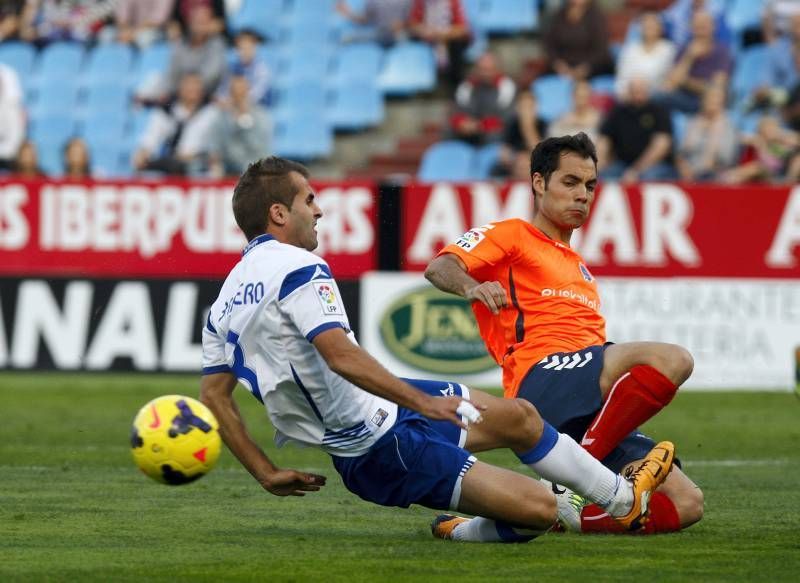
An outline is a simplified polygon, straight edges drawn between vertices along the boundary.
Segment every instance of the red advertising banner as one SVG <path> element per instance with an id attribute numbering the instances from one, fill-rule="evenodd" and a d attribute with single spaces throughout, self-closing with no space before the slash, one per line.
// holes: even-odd
<path id="1" fill-rule="evenodd" d="M 7 179 L 0 183 L 0 275 L 116 277 L 223 278 L 238 260 L 246 241 L 234 220 L 230 207 L 233 183 L 176 181 L 96 182 L 18 181 Z M 320 247 L 315 251 L 328 261 L 337 277 L 356 277 L 377 267 L 376 232 L 377 213 L 376 186 L 368 182 L 315 183 L 318 203 L 324 214 L 318 225 Z"/>
<path id="2" fill-rule="evenodd" d="M 596 275 L 665 277 L 675 276 L 800 278 L 800 186 L 752 186 L 740 187 L 654 183 L 629 186 L 606 182 L 598 190 L 588 223 L 574 233 L 572 243 Z M 533 209 L 530 185 L 521 183 L 500 185 L 480 183 L 458 185 L 439 183 L 408 185 L 403 197 L 402 266 L 405 270 L 423 270 L 435 253 L 473 227 L 509 217 L 531 218 Z"/>

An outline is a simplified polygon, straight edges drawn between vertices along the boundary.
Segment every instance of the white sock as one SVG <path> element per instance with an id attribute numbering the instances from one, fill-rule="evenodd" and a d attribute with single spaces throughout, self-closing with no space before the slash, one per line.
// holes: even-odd
<path id="1" fill-rule="evenodd" d="M 526 542 L 537 537 L 546 531 L 541 531 L 514 527 L 497 521 L 482 517 L 476 517 L 459 524 L 452 530 L 452 540 L 468 542 Z"/>
<path id="2" fill-rule="evenodd" d="M 557 439 L 550 449 L 536 461 L 526 463 L 541 477 L 566 487 L 606 509 L 613 515 L 617 516 L 627 514 L 633 502 L 633 491 L 630 483 L 604 466 L 566 434 L 557 434 Z M 556 432 L 548 424 L 549 431 Z M 520 458 L 525 462 L 525 454 Z"/>

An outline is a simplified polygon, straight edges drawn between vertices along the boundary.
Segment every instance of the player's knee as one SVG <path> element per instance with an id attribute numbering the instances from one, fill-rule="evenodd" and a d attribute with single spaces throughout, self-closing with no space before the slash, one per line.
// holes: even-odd
<path id="1" fill-rule="evenodd" d="M 690 352 L 681 346 L 670 344 L 667 347 L 663 365 L 665 369 L 664 374 L 678 386 L 687 380 L 693 371 L 694 364 L 694 360 Z"/>
<path id="2" fill-rule="evenodd" d="M 678 506 L 678 511 L 681 524 L 681 528 L 685 528 L 700 521 L 703 517 L 704 511 L 704 495 L 701 489 L 696 487 L 689 489 L 682 493 L 680 502 Z"/>
<path id="3" fill-rule="evenodd" d="M 540 530 L 545 530 L 551 527 L 557 521 L 558 515 L 558 510 L 555 496 L 549 495 L 527 499 L 521 511 L 520 519 L 521 524 L 529 528 Z"/>
<path id="4" fill-rule="evenodd" d="M 523 399 L 514 399 L 509 402 L 513 403 L 514 413 L 514 422 L 507 425 L 506 428 L 512 438 L 517 441 L 517 446 L 524 449 L 530 448 L 532 444 L 538 442 L 543 430 L 543 421 L 538 411 L 534 405 L 528 401 Z"/>

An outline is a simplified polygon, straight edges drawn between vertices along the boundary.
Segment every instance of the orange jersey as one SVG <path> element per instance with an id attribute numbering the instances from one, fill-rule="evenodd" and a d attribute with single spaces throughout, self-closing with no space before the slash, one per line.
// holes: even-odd
<path id="1" fill-rule="evenodd" d="M 550 353 L 575 351 L 605 342 L 605 320 L 599 311 L 600 303 L 596 282 L 577 252 L 560 242 L 552 240 L 532 225 L 520 219 L 509 219 L 473 229 L 461 236 L 456 242 L 445 247 L 439 254 L 453 253 L 463 261 L 469 274 L 480 282 L 497 281 L 505 288 L 510 305 L 496 316 L 480 302 L 473 302 L 472 306 L 481 335 L 490 354 L 503 369 L 503 385 L 506 398 L 516 396 L 521 381 L 531 368 Z"/>

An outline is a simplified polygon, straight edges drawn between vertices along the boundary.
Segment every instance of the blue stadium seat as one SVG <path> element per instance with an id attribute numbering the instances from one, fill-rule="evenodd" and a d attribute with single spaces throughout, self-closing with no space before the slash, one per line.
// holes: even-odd
<path id="1" fill-rule="evenodd" d="M 29 137 L 36 146 L 40 167 L 49 175 L 57 176 L 63 174 L 63 149 L 69 139 L 76 134 L 76 123 L 72 118 L 55 114 L 41 117 L 31 120 L 29 131 Z"/>
<path id="2" fill-rule="evenodd" d="M 288 51 L 282 53 L 282 71 L 280 75 L 275 76 L 275 83 L 279 89 L 303 82 L 316 84 L 321 87 L 328 81 L 330 70 L 330 58 L 327 52 L 312 53 L 306 52 Z"/>
<path id="3" fill-rule="evenodd" d="M 573 101 L 572 96 L 573 82 L 568 78 L 555 75 L 546 75 L 536 79 L 533 83 L 531 88 L 538 102 L 538 106 L 539 116 L 548 123 L 556 119 L 571 110 Z"/>
<path id="4" fill-rule="evenodd" d="M 457 141 L 444 141 L 435 144 L 428 148 L 423 156 L 417 176 L 419 180 L 427 182 L 440 181 L 467 181 L 473 179 L 475 175 L 475 149 L 466 143 Z"/>
<path id="5" fill-rule="evenodd" d="M 728 27 L 737 35 L 746 28 L 753 27 L 760 27 L 761 23 L 761 19 L 765 6 L 765 0 L 729 0 L 725 12 L 726 19 Z"/>
<path id="6" fill-rule="evenodd" d="M 79 75 L 83 64 L 84 54 L 84 45 L 78 43 L 62 42 L 57 42 L 47 45 L 42 51 L 34 75 L 40 80 L 53 80 L 70 79 L 75 80 Z"/>
<path id="7" fill-rule="evenodd" d="M 58 114 L 68 116 L 75 116 L 76 108 L 79 104 L 79 86 L 76 78 L 70 79 L 61 79 L 48 77 L 41 80 L 36 91 L 36 98 L 32 102 L 29 111 L 32 118 Z"/>
<path id="8" fill-rule="evenodd" d="M 433 52 L 429 45 L 416 42 L 409 42 L 395 45 L 387 51 L 383 69 L 378 78 L 378 84 L 383 93 L 395 95 L 409 95 L 421 91 L 433 90 L 436 83 L 436 67 Z"/>
<path id="9" fill-rule="evenodd" d="M 474 179 L 483 180 L 491 178 L 491 171 L 497 163 L 499 158 L 500 144 L 494 143 L 485 145 L 477 149 L 475 156 L 475 174 Z"/>
<path id="10" fill-rule="evenodd" d="M 17 73 L 23 83 L 31 75 L 35 65 L 36 51 L 32 44 L 20 42 L 5 42 L 0 45 L 0 62 L 14 69 Z"/>
<path id="11" fill-rule="evenodd" d="M 336 69 L 333 79 L 333 85 L 337 87 L 345 85 L 354 81 L 366 81 L 371 83 L 377 80 L 380 70 L 383 57 L 383 51 L 376 43 L 362 43 L 343 47 L 338 54 Z"/>
<path id="12" fill-rule="evenodd" d="M 80 134 L 90 146 L 98 148 L 104 145 L 118 147 L 124 143 L 127 132 L 129 117 L 126 110 L 89 111 L 83 121 Z"/>
<path id="13" fill-rule="evenodd" d="M 114 44 L 100 44 L 89 52 L 83 74 L 83 86 L 127 84 L 130 80 L 130 74 L 134 61 L 134 52 L 128 44 L 112 43 Z"/>
<path id="14" fill-rule="evenodd" d="M 327 119 L 335 129 L 354 130 L 362 129 L 379 124 L 384 119 L 384 109 L 383 96 L 374 84 L 354 82 L 340 87 L 334 91 L 332 101 L 328 110 Z"/>
<path id="15" fill-rule="evenodd" d="M 767 84 L 769 71 L 768 63 L 769 55 L 769 48 L 765 45 L 754 45 L 741 52 L 735 62 L 735 67 L 731 81 L 731 92 L 734 102 L 741 105 L 742 101 L 749 97 L 756 88 Z"/>
<path id="16" fill-rule="evenodd" d="M 113 114 L 124 115 L 131 103 L 131 97 L 128 89 L 126 85 L 98 85 L 89 87 L 87 90 L 84 108 L 84 117 L 93 114 L 100 114 L 109 113 Z"/>
<path id="17" fill-rule="evenodd" d="M 534 0 L 485 0 L 480 5 L 481 9 L 479 15 L 480 27 L 491 33 L 510 34 L 534 30 L 538 27 L 538 2 Z"/>
<path id="18" fill-rule="evenodd" d="M 673 150 L 677 151 L 680 147 L 682 145 L 689 119 L 689 115 L 677 110 L 673 110 L 671 113 L 671 119 L 673 139 Z"/>
<path id="19" fill-rule="evenodd" d="M 308 18 L 304 15 L 296 15 L 286 20 L 281 30 L 281 38 L 285 44 L 298 47 L 300 46 L 305 47 L 311 45 L 325 45 L 333 40 L 332 37 L 333 30 L 332 21 L 328 18 Z"/>
<path id="20" fill-rule="evenodd" d="M 243 29 L 254 29 L 266 39 L 277 40 L 280 30 L 280 22 L 283 0 L 244 0 L 239 10 L 231 15 L 228 20 L 229 28 L 234 34 Z"/>
<path id="21" fill-rule="evenodd" d="M 149 46 L 141 52 L 139 59 L 135 63 L 131 73 L 131 86 L 138 87 L 147 82 L 153 82 L 154 79 L 166 73 L 168 69 L 171 56 L 171 46 L 167 43 L 158 43 Z"/>
<path id="22" fill-rule="evenodd" d="M 93 177 L 104 178 L 120 178 L 125 177 L 129 174 L 126 169 L 127 164 L 126 159 L 129 155 L 128 151 L 118 145 L 103 144 L 99 145 L 95 145 L 89 144 L 90 158 L 90 166 Z"/>
<path id="23" fill-rule="evenodd" d="M 278 101 L 282 107 L 286 107 L 296 111 L 321 111 L 325 109 L 327 104 L 327 98 L 326 91 L 318 81 L 306 80 L 301 80 L 287 86 L 279 92 Z"/>
<path id="24" fill-rule="evenodd" d="M 331 19 L 335 13 L 335 5 L 337 0 L 289 0 L 289 16 L 296 18 L 300 17 L 308 19 Z"/>
<path id="25" fill-rule="evenodd" d="M 615 95 L 616 78 L 612 75 L 601 75 L 591 79 L 590 83 L 593 93 L 611 95 Z"/>
<path id="26" fill-rule="evenodd" d="M 299 160 L 312 160 L 329 156 L 333 149 L 333 137 L 331 129 L 319 119 L 309 116 L 305 116 L 290 119 L 284 122 L 277 123 L 275 127 L 273 148 L 276 155 Z"/>

